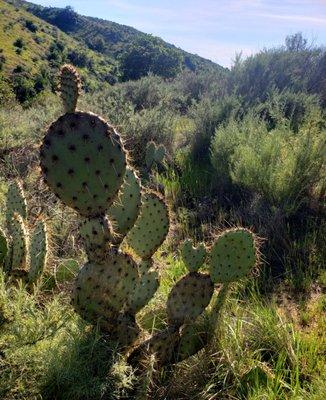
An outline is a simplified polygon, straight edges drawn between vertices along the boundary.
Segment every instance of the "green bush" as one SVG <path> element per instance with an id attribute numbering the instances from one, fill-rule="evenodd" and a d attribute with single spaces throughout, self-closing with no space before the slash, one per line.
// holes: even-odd
<path id="1" fill-rule="evenodd" d="M 23 39 L 24 38 L 18 38 L 14 41 L 13 45 L 18 48 L 21 49 L 23 49 L 25 47 L 25 43 Z"/>
<path id="2" fill-rule="evenodd" d="M 37 32 L 38 28 L 36 24 L 31 20 L 26 20 L 25 23 L 25 27 L 30 31 L 34 33 Z"/>
<path id="3" fill-rule="evenodd" d="M 293 214 L 307 201 L 315 186 L 320 183 L 324 159 L 326 126 L 313 126 L 311 120 L 306 126 L 302 126 L 298 133 L 293 132 L 287 124 L 279 125 L 269 132 L 265 123 L 249 114 L 240 122 L 234 119 L 217 129 L 211 147 L 211 161 L 216 173 L 213 178 L 220 184 L 229 182 L 261 194 L 273 205 L 281 207 L 287 215 Z"/>
<path id="4" fill-rule="evenodd" d="M 209 147 L 216 128 L 222 123 L 228 120 L 232 115 L 236 116 L 240 114 L 241 108 L 239 100 L 234 97 L 227 97 L 220 100 L 219 102 L 213 101 L 208 98 L 204 98 L 197 104 L 192 107 L 189 112 L 190 117 L 193 118 L 195 125 L 195 133 L 193 137 L 191 146 L 192 148 L 192 155 L 195 161 L 206 161 L 209 157 Z"/>

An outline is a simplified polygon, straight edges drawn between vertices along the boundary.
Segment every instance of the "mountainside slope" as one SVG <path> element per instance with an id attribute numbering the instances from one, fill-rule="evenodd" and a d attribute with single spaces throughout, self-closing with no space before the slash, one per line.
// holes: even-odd
<path id="1" fill-rule="evenodd" d="M 116 80 L 116 70 L 115 61 L 106 55 L 98 53 L 90 49 L 63 32 L 58 28 L 47 23 L 43 20 L 29 13 L 22 7 L 14 6 L 4 1 L 0 0 L 0 72 L 12 82 L 23 85 L 22 81 L 30 80 L 29 85 L 34 84 L 37 77 L 43 76 L 43 80 L 50 81 L 46 77 L 55 73 L 60 65 L 65 62 L 71 62 L 77 65 L 80 69 L 83 77 L 85 89 L 95 87 L 105 81 L 111 82 Z M 40 86 L 42 79 L 38 78 Z M 42 87 L 47 83 L 43 82 Z"/>
<path id="2" fill-rule="evenodd" d="M 188 69 L 193 71 L 206 70 L 219 70 L 223 72 L 224 68 L 212 62 L 197 55 L 191 54 L 168 43 L 159 38 L 139 31 L 131 27 L 123 25 L 113 22 L 91 17 L 80 15 L 70 7 L 63 8 L 45 7 L 21 0 L 7 0 L 7 1 L 25 8 L 29 12 L 56 26 L 90 48 L 98 52 L 119 60 L 121 77 L 125 79 L 136 79 L 146 74 L 150 71 L 162 76 L 168 77 L 173 76 L 182 69 Z M 138 66 L 140 70 L 138 73 L 134 71 Z M 125 70 L 128 69 L 133 70 L 131 74 Z M 130 54 L 134 55 L 130 60 Z"/>

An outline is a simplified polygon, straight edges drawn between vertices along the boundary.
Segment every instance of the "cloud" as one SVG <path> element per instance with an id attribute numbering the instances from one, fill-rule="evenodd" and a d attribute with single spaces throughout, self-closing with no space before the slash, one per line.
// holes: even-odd
<path id="1" fill-rule="evenodd" d="M 258 13 L 257 16 L 265 18 L 269 18 L 283 20 L 293 21 L 304 22 L 309 24 L 312 23 L 313 25 L 317 25 L 326 26 L 326 18 L 322 18 L 310 16 L 300 15 L 290 15 L 270 14 Z"/>

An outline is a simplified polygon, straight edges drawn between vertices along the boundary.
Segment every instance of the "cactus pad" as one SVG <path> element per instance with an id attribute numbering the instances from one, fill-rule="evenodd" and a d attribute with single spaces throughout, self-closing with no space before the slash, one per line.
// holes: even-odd
<path id="1" fill-rule="evenodd" d="M 193 247 L 192 242 L 190 239 L 184 241 L 181 251 L 183 260 L 186 265 L 187 269 L 191 272 L 196 272 L 203 264 L 205 260 L 206 254 L 206 250 L 204 245 L 202 244 L 196 247 Z"/>
<path id="2" fill-rule="evenodd" d="M 119 314 L 114 323 L 109 329 L 109 333 L 111 338 L 119 342 L 120 346 L 125 347 L 129 347 L 135 342 L 138 337 L 140 333 L 140 329 L 135 320 L 134 315 L 124 314 Z"/>
<path id="3" fill-rule="evenodd" d="M 75 288 L 73 298 L 73 305 L 83 318 L 91 322 L 93 322 L 100 317 L 109 322 L 112 318 L 116 318 L 116 316 L 128 301 L 135 289 L 138 281 L 138 275 L 137 266 L 129 255 L 113 250 L 107 254 L 105 261 L 99 263 L 89 262 L 82 267 L 76 279 Z"/>
<path id="4" fill-rule="evenodd" d="M 60 92 L 64 107 L 65 112 L 70 113 L 74 113 L 77 105 L 78 96 L 80 92 L 80 87 L 81 87 L 79 75 L 77 71 L 72 65 L 67 64 L 63 65 L 60 71 Z"/>
<path id="5" fill-rule="evenodd" d="M 45 268 L 46 264 L 48 250 L 48 246 L 47 233 L 46 226 L 43 220 L 39 220 L 36 224 L 30 244 L 30 269 L 28 273 L 28 279 L 30 283 L 34 283 L 39 279 L 43 272 Z"/>
<path id="6" fill-rule="evenodd" d="M 22 270 L 26 268 L 27 258 L 27 246 L 28 240 L 27 233 L 23 219 L 18 213 L 14 213 L 13 217 L 11 221 L 11 235 L 12 241 L 11 264 L 11 268 L 14 269 L 22 269 Z"/>
<path id="7" fill-rule="evenodd" d="M 247 275 L 252 270 L 256 263 L 256 246 L 254 236 L 249 230 L 242 228 L 237 228 L 223 232 L 216 240 L 211 251 L 210 262 L 210 272 L 211 278 L 214 283 L 225 283 L 235 281 L 240 279 Z"/>
<path id="8" fill-rule="evenodd" d="M 154 142 L 152 141 L 147 144 L 145 158 L 145 163 L 147 168 L 151 168 L 152 164 L 153 164 L 156 151 L 156 146 Z"/>
<path id="9" fill-rule="evenodd" d="M 137 255 L 144 259 L 152 256 L 165 239 L 169 229 L 169 218 L 167 206 L 161 197 L 157 194 L 153 192 L 148 192 L 143 195 L 140 213 L 135 224 L 126 237 L 128 245 L 134 250 Z"/>
<path id="10" fill-rule="evenodd" d="M 106 216 L 99 216 L 101 217 L 87 218 L 83 219 L 80 225 L 80 234 L 85 244 L 87 254 L 90 261 L 99 261 L 103 259 L 109 246 L 110 241 L 112 240 L 113 234 L 110 222 Z"/>
<path id="11" fill-rule="evenodd" d="M 114 231 L 117 235 L 116 243 L 121 242 L 123 238 L 134 224 L 138 216 L 141 203 L 141 188 L 140 181 L 135 172 L 131 168 L 127 168 L 124 182 L 121 188 L 119 196 L 116 202 L 112 205 L 108 211 L 108 214 L 112 222 Z"/>
<path id="12" fill-rule="evenodd" d="M 0 228 L 0 267 L 2 267 L 4 263 L 8 253 L 8 244 L 7 239 L 3 231 Z"/>
<path id="13" fill-rule="evenodd" d="M 166 153 L 166 149 L 165 149 L 164 145 L 161 144 L 158 146 L 152 141 L 147 144 L 147 145 L 145 157 L 145 162 L 147 169 L 151 168 L 154 162 L 158 163 L 158 164 L 162 163 L 163 160 Z"/>
<path id="14" fill-rule="evenodd" d="M 136 365 L 144 358 L 149 355 L 154 355 L 156 360 L 157 364 L 161 366 L 170 363 L 175 357 L 175 350 L 177 346 L 180 336 L 179 335 L 179 330 L 174 327 L 170 326 L 164 330 L 155 334 L 150 338 L 144 342 L 131 353 L 127 361 L 132 365 Z"/>
<path id="15" fill-rule="evenodd" d="M 122 184 L 126 169 L 126 154 L 119 136 L 115 129 L 95 114 L 83 112 L 77 112 L 63 115 L 49 127 L 40 150 L 41 166 L 46 182 L 52 191 L 66 204 L 85 216 L 93 216 L 102 215 L 113 202 L 119 189 Z"/>
<path id="16" fill-rule="evenodd" d="M 157 146 L 156 151 L 154 155 L 154 161 L 159 164 L 162 163 L 163 160 L 165 156 L 166 152 L 166 150 L 163 144 L 159 144 L 161 145 Z"/>
<path id="17" fill-rule="evenodd" d="M 213 293 L 214 287 L 209 275 L 199 273 L 190 273 L 179 280 L 170 292 L 167 303 L 167 308 L 169 323 L 178 326 L 188 322 L 194 320 L 202 313 L 209 303 Z"/>
<path id="18" fill-rule="evenodd" d="M 203 318 L 197 322 L 192 324 L 186 325 L 182 328 L 180 336 L 180 340 L 178 344 L 177 353 L 177 362 L 180 362 L 193 355 L 205 347 L 208 341 L 208 336 L 207 327 Z"/>
<path id="19" fill-rule="evenodd" d="M 146 260 L 140 263 L 139 269 L 140 275 L 140 279 L 133 295 L 130 302 L 129 310 L 135 314 L 143 308 L 152 298 L 156 292 L 159 286 L 159 272 L 153 269 L 148 269 L 148 261 Z"/>
<path id="20" fill-rule="evenodd" d="M 18 180 L 14 180 L 10 185 L 8 189 L 7 196 L 6 207 L 7 205 L 6 215 L 7 223 L 10 231 L 11 218 L 12 220 L 14 213 L 18 213 L 23 219 L 27 219 L 27 204 L 22 185 Z"/>

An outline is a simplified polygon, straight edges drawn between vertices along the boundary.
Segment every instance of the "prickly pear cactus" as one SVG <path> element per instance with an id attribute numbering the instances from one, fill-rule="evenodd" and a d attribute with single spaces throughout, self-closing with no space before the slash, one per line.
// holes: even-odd
<path id="1" fill-rule="evenodd" d="M 139 216 L 135 223 L 135 224 L 126 237 L 127 243 L 135 252 L 138 256 L 144 259 L 149 258 L 153 255 L 166 238 L 169 228 L 169 218 L 167 206 L 161 196 L 153 192 L 150 192 L 143 195 L 141 209 Z"/>
<path id="2" fill-rule="evenodd" d="M 115 129 L 95 114 L 83 112 L 75 112 L 63 115 L 50 126 L 43 141 L 40 154 L 42 168 L 46 182 L 53 192 L 66 204 L 85 216 L 95 216 L 103 214 L 113 202 L 123 181 L 126 169 L 126 156 L 121 139 Z"/>
<path id="3" fill-rule="evenodd" d="M 156 150 L 156 146 L 154 142 L 152 141 L 147 144 L 145 156 L 145 163 L 147 168 L 150 169 L 154 161 Z"/>
<path id="4" fill-rule="evenodd" d="M 14 212 L 11 222 L 11 234 L 12 240 L 11 247 L 12 245 L 11 261 L 12 269 L 19 269 L 24 270 L 27 268 L 28 246 L 28 239 L 27 232 L 24 221 L 20 214 Z"/>
<path id="5" fill-rule="evenodd" d="M 27 219 L 27 204 L 21 181 L 15 180 L 9 186 L 6 203 L 7 207 L 6 213 L 8 237 L 6 238 L 7 248 L 1 264 L 1 255 L 0 258 L 0 265 L 3 264 L 5 270 L 12 279 L 23 279 L 23 281 L 30 284 L 36 282 L 42 274 L 45 267 L 48 249 L 47 244 L 47 234 L 44 222 L 40 220 L 34 227 L 33 235 L 30 235 Z M 5 238 L 4 233 L 0 233 L 0 246 L 4 245 L 1 238 Z M 30 243 L 30 236 L 32 238 Z"/>
<path id="6" fill-rule="evenodd" d="M 138 279 L 138 272 L 137 265 L 129 255 L 112 249 L 106 256 L 105 260 L 100 263 L 89 262 L 83 266 L 77 277 L 75 285 L 76 289 L 73 296 L 73 303 L 75 308 L 83 318 L 90 322 L 96 322 L 100 317 L 100 322 L 101 326 L 110 328 L 119 314 L 127 304 L 133 293 L 136 287 Z"/>
<path id="7" fill-rule="evenodd" d="M 71 113 L 75 112 L 77 104 L 78 95 L 80 94 L 81 84 L 79 75 L 75 68 L 71 65 L 67 64 L 62 66 L 61 70 L 60 79 L 60 90 L 61 96 L 63 103 L 64 109 L 66 113 Z"/>
<path id="8" fill-rule="evenodd" d="M 187 266 L 191 272 L 179 280 L 172 289 L 167 299 L 168 331 L 173 329 L 178 333 L 172 341 L 170 334 L 168 343 L 169 347 L 168 353 L 165 345 L 167 342 L 166 331 L 156 334 L 134 350 L 129 357 L 132 362 L 142 360 L 148 353 L 156 355 L 158 365 L 164 365 L 182 361 L 200 351 L 214 336 L 220 317 L 222 308 L 226 300 L 230 286 L 230 282 L 241 279 L 253 269 L 257 262 L 258 247 L 255 237 L 249 230 L 241 228 L 227 230 L 217 238 L 212 248 L 210 256 L 210 275 L 197 272 L 198 268 L 203 264 L 206 252 L 204 247 L 193 248 L 191 241 L 186 241 L 182 247 L 182 255 Z M 223 284 L 217 296 L 213 296 L 214 288 L 214 282 L 222 282 Z M 163 352 L 157 351 L 159 347 Z M 207 308 L 210 303 L 211 307 Z"/>
<path id="9" fill-rule="evenodd" d="M 181 328 L 180 337 L 176 351 L 176 362 L 180 362 L 195 354 L 206 346 L 208 341 L 208 329 L 207 322 L 205 322 L 205 318 L 202 318 L 194 323 L 185 325 Z"/>
<path id="10" fill-rule="evenodd" d="M 41 276 L 43 272 L 46 265 L 46 260 L 48 252 L 48 244 L 47 231 L 45 223 L 43 220 L 39 220 L 35 225 L 33 233 L 30 244 L 30 268 L 28 272 L 28 279 L 29 283 L 36 283 Z"/>
<path id="11" fill-rule="evenodd" d="M 21 218 L 26 219 L 27 217 L 27 204 L 21 181 L 15 180 L 9 186 L 7 194 L 6 209 L 6 217 L 8 229 L 10 230 L 11 221 L 15 213 L 21 216 Z"/>
<path id="12" fill-rule="evenodd" d="M 182 246 L 181 252 L 183 260 L 187 268 L 190 272 L 196 272 L 203 264 L 205 260 L 206 256 L 206 250 L 204 245 L 202 244 L 198 245 L 197 247 L 193 247 L 192 240 L 188 239 L 186 240 L 185 240 Z"/>
<path id="13" fill-rule="evenodd" d="M 140 277 L 139 281 L 131 298 L 130 301 L 129 309 L 132 314 L 135 314 L 143 308 L 152 298 L 156 292 L 159 286 L 159 275 L 158 271 L 153 268 L 153 262 L 150 258 L 150 260 L 142 260 L 138 267 Z"/>
<path id="14" fill-rule="evenodd" d="M 256 245 L 252 234 L 244 229 L 229 230 L 219 237 L 213 246 L 210 257 L 210 275 L 198 271 L 205 261 L 206 251 L 204 245 L 194 248 L 189 240 L 184 245 L 181 253 L 190 272 L 178 281 L 172 289 L 167 300 L 168 327 L 139 345 L 140 329 L 136 320 L 136 313 L 149 302 L 158 288 L 159 278 L 152 257 L 166 237 L 169 229 L 169 213 L 163 198 L 156 193 L 143 190 L 136 173 L 128 163 L 128 157 L 118 132 L 98 115 L 75 110 L 79 91 L 79 78 L 75 69 L 65 66 L 61 72 L 61 90 L 66 113 L 51 125 L 47 131 L 40 150 L 41 165 L 45 181 L 53 192 L 68 206 L 76 210 L 82 218 L 80 233 L 84 240 L 88 261 L 78 272 L 72 298 L 72 304 L 81 317 L 90 323 L 98 325 L 102 330 L 123 347 L 135 346 L 129 357 L 130 362 L 139 361 L 145 355 L 154 354 L 159 365 L 175 362 L 193 354 L 201 348 L 202 333 L 191 327 L 197 327 L 203 317 L 214 328 L 230 282 L 241 278 L 253 268 L 256 258 Z M 165 153 L 164 147 L 149 143 L 146 156 L 146 169 L 155 162 L 161 163 Z M 213 295 L 215 282 L 222 282 L 221 297 L 208 309 Z M 140 260 L 136 262 L 133 257 L 118 247 L 124 242 Z M 206 337 L 210 336 L 213 329 L 208 330 Z"/>
<path id="15" fill-rule="evenodd" d="M 111 224 L 108 218 L 105 215 L 96 217 L 83 218 L 80 225 L 80 234 L 84 242 L 89 261 L 94 261 L 94 262 L 103 260 L 105 257 L 108 249 L 108 245 L 114 236 L 112 229 Z"/>
<path id="16" fill-rule="evenodd" d="M 151 169 L 154 163 L 161 164 L 166 154 L 166 150 L 163 144 L 161 144 L 158 146 L 152 141 L 147 144 L 145 156 L 145 161 L 146 167 L 149 171 Z"/>
<path id="17" fill-rule="evenodd" d="M 109 124 L 97 115 L 76 110 L 80 81 L 77 71 L 73 67 L 65 65 L 61 71 L 61 93 L 66 113 L 50 125 L 43 140 L 40 151 L 41 166 L 45 182 L 64 204 L 76 210 L 81 216 L 80 233 L 85 245 L 88 261 L 80 270 L 76 278 L 72 301 L 74 308 L 87 322 L 99 324 L 102 329 L 123 346 L 129 345 L 139 336 L 139 329 L 134 316 L 152 297 L 158 286 L 158 275 L 153 266 L 151 257 L 165 239 L 169 225 L 167 208 L 163 200 L 155 193 L 142 193 L 141 184 L 136 172 L 128 165 L 128 156 L 118 132 Z M 141 259 L 139 266 L 130 255 L 120 250 L 119 245 L 128 233 L 127 243 Z M 157 158 L 161 157 L 159 150 Z"/>
<path id="18" fill-rule="evenodd" d="M 6 258 L 8 253 L 8 243 L 7 238 L 3 231 L 0 228 L 0 267 L 3 267 Z"/>
<path id="19" fill-rule="evenodd" d="M 179 280 L 171 291 L 168 298 L 167 305 L 168 319 L 170 324 L 180 326 L 196 319 L 205 309 L 208 305 L 212 296 L 214 287 L 209 275 L 195 272 L 197 273 L 191 273 Z"/>
<path id="20" fill-rule="evenodd" d="M 115 243 L 119 244 L 127 233 L 133 226 L 139 214 L 141 203 L 141 183 L 135 171 L 128 167 L 126 171 L 124 182 L 121 188 L 119 196 L 112 206 L 108 209 L 108 214 L 112 222 L 113 228 L 116 235 Z"/>
<path id="21" fill-rule="evenodd" d="M 212 281 L 216 283 L 225 283 L 239 280 L 247 275 L 252 270 L 256 263 L 257 257 L 257 252 L 255 240 L 252 233 L 248 229 L 240 228 L 235 228 L 223 232 L 216 240 L 211 251 L 210 260 L 210 273 Z"/>

